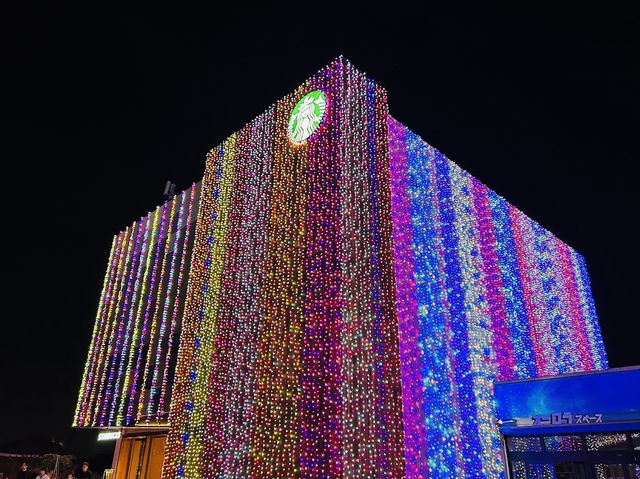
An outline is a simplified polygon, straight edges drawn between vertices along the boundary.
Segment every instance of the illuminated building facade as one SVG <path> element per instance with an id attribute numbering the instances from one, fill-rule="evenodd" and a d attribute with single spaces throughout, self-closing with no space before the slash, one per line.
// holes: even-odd
<path id="1" fill-rule="evenodd" d="M 203 181 L 115 237 L 74 422 L 78 427 L 169 428 L 162 472 L 164 478 L 237 477 L 291 478 L 372 477 L 406 478 L 504 477 L 503 453 L 495 417 L 493 381 L 607 368 L 607 364 L 583 257 L 457 166 L 389 115 L 385 91 L 340 57 L 208 153 Z"/>

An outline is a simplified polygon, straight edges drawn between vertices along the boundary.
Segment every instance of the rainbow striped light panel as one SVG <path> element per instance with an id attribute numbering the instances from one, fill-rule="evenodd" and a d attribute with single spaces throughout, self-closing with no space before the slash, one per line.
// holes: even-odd
<path id="1" fill-rule="evenodd" d="M 173 198 L 114 237 L 75 413 L 73 425 L 79 427 L 101 427 L 167 423 L 171 392 L 188 275 L 199 192 L 198 185 L 193 185 L 190 189 Z"/>
<path id="2" fill-rule="evenodd" d="M 162 420 L 170 402 L 170 426 L 162 478 L 504 478 L 504 466 L 494 411 L 493 381 L 607 368 L 607 363 L 583 257 L 437 151 L 389 115 L 385 91 L 340 57 L 209 153 L 199 195 L 193 187 L 115 237 L 75 418 L 76 426 L 146 425 Z"/>

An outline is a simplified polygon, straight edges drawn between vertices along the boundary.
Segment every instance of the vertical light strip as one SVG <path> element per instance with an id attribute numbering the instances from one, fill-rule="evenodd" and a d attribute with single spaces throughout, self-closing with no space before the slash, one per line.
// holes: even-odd
<path id="1" fill-rule="evenodd" d="M 457 260 L 458 240 L 454 233 L 453 227 L 457 206 L 456 199 L 452 196 L 450 180 L 450 166 L 448 160 L 437 151 L 434 160 L 440 212 L 440 229 L 446 282 L 448 307 L 451 323 L 452 342 L 456 350 L 452 357 L 454 369 L 453 375 L 457 388 L 457 396 L 461 413 L 464 418 L 459 424 L 461 437 L 463 438 L 461 454 L 464 458 L 465 473 L 471 476 L 476 475 L 481 468 L 480 457 L 481 452 L 478 441 L 477 406 L 473 394 L 472 381 L 468 373 L 470 369 L 469 352 L 469 346 L 466 334 L 466 321 L 461 284 L 460 266 Z"/>
<path id="2" fill-rule="evenodd" d="M 186 221 L 181 230 L 183 235 L 176 291 L 174 297 L 170 329 L 169 335 L 167 341 L 167 349 L 165 357 L 165 362 L 162 379 L 160 397 L 158 407 L 159 413 L 165 414 L 165 403 L 169 386 L 168 382 L 170 363 L 173 356 L 175 337 L 179 320 L 178 315 L 182 293 L 185 269 L 188 271 L 188 264 L 185 268 L 185 264 L 187 260 L 187 255 L 191 234 L 191 226 L 196 186 L 194 183 L 190 189 L 189 199 L 187 205 L 187 216 Z"/>
<path id="3" fill-rule="evenodd" d="M 543 304 L 545 309 L 545 320 L 546 326 L 550 332 L 549 336 L 555 362 L 557 366 L 557 373 L 562 374 L 568 372 L 568 359 L 564 345 L 566 338 L 561 310 L 561 301 L 556 291 L 557 287 L 554 275 L 552 259 L 549 249 L 548 243 L 549 241 L 548 232 L 535 222 L 531 221 L 533 245 L 542 287 Z"/>
<path id="4" fill-rule="evenodd" d="M 128 397 L 131 371 L 129 366 L 135 345 L 135 340 L 137 332 L 137 323 L 136 318 L 141 308 L 142 299 L 139 293 L 144 274 L 147 269 L 149 257 L 149 227 L 152 219 L 149 214 L 148 216 L 140 220 L 140 226 L 144 225 L 144 229 L 142 241 L 138 256 L 139 257 L 131 304 L 129 309 L 121 360 L 119 364 L 114 398 L 110 412 L 110 424 L 119 426 L 123 425 L 124 417 L 123 410 Z M 119 388 L 122 381 L 122 389 Z M 127 366 L 125 370 L 125 363 Z"/>
<path id="5" fill-rule="evenodd" d="M 593 370 L 595 367 L 595 363 L 591 354 L 588 333 L 588 329 L 582 309 L 580 307 L 580 296 L 577 285 L 576 277 L 576 273 L 573 268 L 570 248 L 565 244 L 556 239 L 556 253 L 559 264 L 559 278 L 562 283 L 562 287 L 566 299 L 569 319 L 571 323 L 569 330 L 572 337 L 571 342 L 577 345 L 578 355 L 576 359 L 576 366 L 577 370 L 584 371 Z"/>
<path id="6" fill-rule="evenodd" d="M 451 302 L 451 295 L 454 291 L 447 283 L 455 280 L 447 269 L 447 265 L 458 266 L 453 262 L 455 255 L 447 258 L 445 246 L 450 243 L 445 236 L 444 231 L 452 228 L 450 215 L 443 213 L 441 188 L 444 183 L 445 189 L 450 183 L 447 175 L 443 175 L 442 171 L 438 172 L 436 160 L 439 153 L 436 149 L 427 149 L 427 154 L 432 166 L 429 170 L 430 178 L 429 182 L 433 187 L 433 194 L 431 199 L 434 224 L 434 234 L 435 250 L 437 254 L 437 286 L 442 292 L 441 298 L 444 307 L 443 312 L 445 343 L 444 341 L 446 374 L 450 384 L 451 404 L 451 409 L 446 415 L 450 417 L 451 423 L 451 435 L 448 439 L 453 444 L 452 457 L 456 477 L 464 477 L 466 473 L 465 451 L 463 449 L 463 440 L 462 423 L 468 412 L 462 410 L 462 406 L 467 403 L 461 400 L 461 385 L 459 379 L 455 376 L 461 367 L 458 361 L 460 344 L 453 335 L 456 324 L 459 330 L 465 326 L 454 316 L 460 314 L 461 310 L 452 311 Z M 455 200 L 447 200 L 451 204 L 455 204 Z M 450 246 L 450 253 L 456 250 Z"/>
<path id="7" fill-rule="evenodd" d="M 558 321 L 560 325 L 561 338 L 560 343 L 564 358 L 564 364 L 563 373 L 583 371 L 579 335 L 576 337 L 576 332 L 573 327 L 575 323 L 572 315 L 571 304 L 568 297 L 567 282 L 562 267 L 562 254 L 559 248 L 560 241 L 556 238 L 549 235 L 546 242 L 550 259 L 551 278 L 553 282 L 555 295 L 557 296 Z"/>
<path id="8" fill-rule="evenodd" d="M 267 283 L 266 270 L 267 256 L 266 251 L 269 240 L 269 213 L 271 204 L 273 153 L 272 142 L 276 108 L 272 108 L 252 123 L 247 135 L 248 158 L 241 175 L 246 176 L 247 197 L 245 202 L 244 223 L 245 232 L 242 236 L 241 247 L 243 264 L 239 266 L 240 284 L 237 293 L 237 306 L 236 313 L 238 328 L 233 340 L 232 351 L 237 351 L 237 356 L 231 365 L 224 432 L 225 439 L 223 471 L 230 473 L 234 477 L 247 477 L 252 460 L 252 436 L 256 419 L 253 413 L 256 403 L 257 368 L 258 352 L 257 338 L 261 337 L 265 314 L 264 293 Z M 237 168 L 242 168 L 242 162 L 238 161 Z"/>
<path id="9" fill-rule="evenodd" d="M 123 238 L 122 248 L 116 274 L 114 289 L 106 318 L 106 324 L 105 333 L 102 346 L 99 354 L 102 362 L 101 367 L 98 368 L 98 379 L 95 383 L 95 402 L 91 411 L 90 422 L 93 425 L 99 425 L 101 400 L 104 400 L 104 382 L 106 378 L 106 374 L 112 352 L 114 330 L 116 326 L 116 320 L 122 295 L 123 278 L 129 254 L 131 250 L 130 233 L 131 229 L 127 228 L 122 234 Z"/>
<path id="10" fill-rule="evenodd" d="M 497 380 L 514 379 L 515 361 L 509 335 L 508 319 L 506 313 L 505 295 L 502 286 L 502 278 L 498 263 L 498 256 L 496 250 L 496 242 L 487 187 L 474 178 L 473 187 L 474 207 L 478 216 L 478 227 L 480 243 L 480 252 L 483 262 L 483 267 L 486 272 L 486 284 L 487 300 L 492 320 L 492 329 L 494 333 L 494 349 L 499 368 Z"/>
<path id="11" fill-rule="evenodd" d="M 578 288 L 580 295 L 581 308 L 585 317 L 586 329 L 588 335 L 591 348 L 591 353 L 597 368 L 607 369 L 608 365 L 605 349 L 598 323 L 594 302 L 591 290 L 589 277 L 587 272 L 586 263 L 583 256 L 573 250 L 571 253 L 572 259 L 572 263 L 576 272 L 579 284 Z"/>
<path id="12" fill-rule="evenodd" d="M 195 376 L 191 374 L 196 352 L 200 345 L 200 339 L 197 334 L 202 316 L 200 295 L 206 291 L 205 276 L 210 263 L 208 256 L 210 249 L 210 233 L 214 198 L 216 165 L 221 159 L 211 152 L 207 156 L 206 168 L 200 189 L 198 210 L 193 242 L 193 250 L 189 269 L 189 273 L 177 362 L 173 385 L 169 420 L 171 428 L 168 436 L 163 467 L 163 479 L 184 476 L 184 467 L 186 460 L 186 444 L 189 440 L 188 423 L 190 413 L 193 408 L 190 395 Z"/>
<path id="13" fill-rule="evenodd" d="M 341 414 L 343 399 L 340 394 L 340 344 L 336 329 L 341 327 L 346 319 L 340 307 L 344 298 L 340 289 L 340 190 L 338 186 L 343 162 L 327 153 L 335 150 L 338 132 L 335 128 L 340 100 L 333 94 L 336 89 L 329 72 L 321 72 L 308 86 L 309 90 L 322 89 L 327 97 L 328 104 L 323 123 L 327 132 L 308 142 L 305 149 L 298 148 L 297 155 L 298 167 L 307 184 L 300 185 L 295 177 L 288 181 L 301 191 L 302 200 L 284 198 L 302 210 L 298 215 L 294 209 L 288 222 L 295 229 L 299 220 L 305 235 L 302 249 L 307 253 L 302 257 L 295 254 L 295 267 L 302 266 L 306 280 L 301 290 L 304 294 L 302 304 L 295 304 L 305 311 L 301 337 L 301 385 L 299 411 L 300 423 L 300 474 L 308 478 L 341 477 L 343 465 L 340 438 L 342 434 Z M 286 241 L 292 233 L 283 227 L 283 236 Z"/>
<path id="14" fill-rule="evenodd" d="M 474 473 L 474 477 L 496 477 L 502 470 L 502 463 L 500 455 L 496 453 L 494 441 L 495 433 L 494 419 L 495 415 L 492 392 L 498 369 L 497 364 L 485 364 L 485 351 L 487 346 L 495 343 L 492 332 L 490 311 L 485 300 L 487 293 L 484 287 L 486 283 L 480 249 L 478 225 L 474 202 L 472 177 L 451 162 L 450 169 L 452 196 L 455 200 L 455 231 L 458 238 L 458 251 L 465 308 L 470 368 L 469 373 L 472 377 L 474 400 L 476 404 L 477 439 L 481 448 L 477 461 L 483 466 Z"/>
<path id="15" fill-rule="evenodd" d="M 82 418 L 83 416 L 83 424 L 87 426 L 93 426 L 93 412 L 95 408 L 96 394 L 97 384 L 99 380 L 100 372 L 103 364 L 106 345 L 110 324 L 109 310 L 114 300 L 118 277 L 118 269 L 121 260 L 124 235 L 121 231 L 117 236 L 116 247 L 110 273 L 109 284 L 104 300 L 105 302 L 101 314 L 98 339 L 94 345 L 93 362 L 89 375 L 90 381 L 87 387 L 89 398 L 83 405 Z"/>
<path id="16" fill-rule="evenodd" d="M 214 204 L 214 210 L 212 220 L 213 231 L 209 243 L 212 249 L 208 276 L 198 335 L 199 345 L 193 365 L 200 374 L 196 374 L 193 382 L 188 425 L 189 436 L 185 445 L 185 454 L 184 477 L 195 479 L 201 477 L 200 458 L 204 449 L 207 438 L 215 439 L 216 431 L 207 431 L 205 437 L 206 405 L 209 387 L 208 378 L 211 371 L 218 317 L 219 298 L 227 238 L 226 234 L 233 174 L 236 135 L 234 135 L 225 143 L 221 168 L 216 175 L 220 177 L 220 188 L 218 200 Z"/>
<path id="17" fill-rule="evenodd" d="M 245 179 L 244 170 L 241 164 L 244 155 L 239 150 L 244 149 L 248 139 L 246 130 L 242 130 L 236 135 L 234 148 L 224 148 L 233 164 L 233 171 L 230 178 L 228 210 L 224 233 L 228 239 L 223 253 L 216 324 L 216 331 L 212 353 L 210 372 L 207 376 L 208 385 L 204 408 L 210 413 L 205 416 L 204 430 L 209 433 L 203 438 L 204 445 L 202 454 L 199 458 L 200 466 L 203 476 L 212 465 L 223 475 L 233 472 L 226 469 L 223 463 L 224 447 L 226 440 L 224 429 L 228 399 L 235 402 L 235 398 L 227 396 L 228 373 L 233 354 L 231 347 L 237 324 L 234 311 L 238 304 L 237 291 L 239 253 L 241 241 L 241 213 L 246 197 L 234 193 L 245 190 Z"/>
<path id="18" fill-rule="evenodd" d="M 84 417 L 81 415 L 84 405 L 88 398 L 88 388 L 90 384 L 87 381 L 87 377 L 92 375 L 95 362 L 96 345 L 99 339 L 99 334 L 103 325 L 102 318 L 102 312 L 106 305 L 106 300 L 108 293 L 108 288 L 113 277 L 112 276 L 114 255 L 117 243 L 115 235 L 112 242 L 107 265 L 107 270 L 103 281 L 103 285 L 92 333 L 92 338 L 90 343 L 80 388 L 80 393 L 78 399 L 73 421 L 71 427 L 83 426 Z"/>
<path id="19" fill-rule="evenodd" d="M 93 356 L 94 360 L 89 373 L 89 383 L 87 386 L 88 394 L 88 398 L 83 405 L 82 415 L 84 425 L 89 426 L 94 426 L 92 417 L 95 406 L 95 396 L 100 372 L 104 359 L 105 344 L 108 339 L 108 332 L 110 324 L 109 310 L 114 299 L 118 276 L 118 268 L 121 259 L 124 236 L 122 232 L 117 236 L 116 249 L 112 263 L 108 288 L 101 314 L 101 322 L 99 328 L 98 339 L 94 345 L 94 351 Z"/>
<path id="20" fill-rule="evenodd" d="M 488 196 L 493 220 L 496 245 L 496 253 L 501 274 L 501 281 L 503 286 L 508 329 L 514 356 L 514 373 L 516 378 L 530 378 L 536 376 L 536 365 L 529 320 L 527 316 L 523 298 L 519 272 L 517 265 L 515 246 L 509 213 L 508 205 L 504 199 L 489 189 Z"/>
<path id="21" fill-rule="evenodd" d="M 276 106 L 273 133 L 273 152 L 271 193 L 267 221 L 269 234 L 265 257 L 264 313 L 261 335 L 257 339 L 256 366 L 257 382 L 255 386 L 254 427 L 251 440 L 252 459 L 248 471 L 248 477 L 290 477 L 307 466 L 302 460 L 305 454 L 305 446 L 301 440 L 301 406 L 303 385 L 302 368 L 304 314 L 304 272 L 302 263 L 306 252 L 305 242 L 307 233 L 304 217 L 306 170 L 305 145 L 292 146 L 286 136 L 288 116 L 296 101 L 290 98 Z"/>
<path id="22" fill-rule="evenodd" d="M 420 365 L 424 396 L 424 406 L 427 435 L 424 443 L 427 447 L 426 454 L 429 466 L 428 477 L 440 474 L 456 477 L 456 451 L 458 446 L 453 398 L 455 394 L 450 375 L 451 365 L 449 359 L 449 334 L 446 315 L 443 306 L 446 302 L 445 289 L 441 283 L 441 271 L 438 205 L 435 171 L 433 164 L 433 152 L 415 135 L 405 129 L 408 160 L 408 195 L 411 200 L 411 218 L 413 229 L 415 260 L 415 272 L 419 325 L 418 340 L 424 362 Z M 407 458 L 407 463 L 415 459 Z M 402 333 L 411 334 L 410 330 Z"/>
<path id="23" fill-rule="evenodd" d="M 522 282 L 525 306 L 532 334 L 533 350 L 535 356 L 537 375 L 550 375 L 557 372 L 550 337 L 551 331 L 547 328 L 546 317 L 546 312 L 536 257 L 533 248 L 532 233 L 529 220 L 520 212 L 510 205 L 509 209 L 516 247 L 517 265 Z"/>
<path id="24" fill-rule="evenodd" d="M 150 348 L 150 343 L 148 339 L 149 321 L 153 314 L 154 309 L 157 305 L 153 301 L 154 295 L 156 288 L 156 276 L 161 253 L 162 240 L 165 226 L 167 209 L 166 201 L 161 208 L 161 216 L 156 209 L 156 217 L 151 237 L 155 239 L 155 244 L 153 262 L 149 259 L 148 264 L 152 264 L 150 277 L 145 282 L 148 286 L 146 293 L 145 309 L 139 338 L 139 342 L 132 382 L 127 409 L 126 423 L 129 423 L 135 414 L 136 421 L 139 421 L 141 414 L 141 404 L 144 400 L 145 388 L 145 380 L 139 383 L 140 375 L 140 370 L 144 365 L 143 377 L 148 369 L 148 364 L 143 364 L 143 356 L 145 348 Z M 157 227 L 158 217 L 161 226 Z"/>
<path id="25" fill-rule="evenodd" d="M 118 417 L 124 419 L 123 425 L 133 425 L 133 419 L 132 414 L 133 410 L 133 402 L 131 398 L 136 396 L 136 386 L 138 378 L 138 369 L 133 370 L 134 364 L 134 359 L 139 351 L 139 347 L 141 332 L 141 323 L 144 312 L 149 307 L 148 300 L 149 275 L 153 265 L 152 256 L 157 240 L 157 230 L 160 219 L 161 209 L 157 208 L 154 212 L 147 215 L 147 222 L 146 229 L 151 226 L 144 249 L 144 271 L 139 298 L 138 305 L 135 312 L 135 317 L 131 342 L 131 346 L 129 350 L 125 375 L 125 382 L 123 386 L 123 394 L 120 403 Z M 118 419 L 118 424 L 122 423 L 122 419 Z"/>
<path id="26" fill-rule="evenodd" d="M 132 292 L 126 298 L 128 305 L 123 309 L 122 318 L 123 325 L 126 315 L 126 324 L 122 336 L 119 358 L 117 369 L 116 378 L 109 414 L 108 425 L 121 425 L 121 422 L 116 415 L 119 404 L 123 403 L 128 392 L 123 393 L 122 388 L 127 380 L 124 376 L 125 372 L 125 365 L 128 361 L 128 353 L 130 346 L 135 313 L 137 308 L 139 287 L 147 257 L 147 250 L 149 223 L 149 217 L 141 218 L 138 225 L 138 233 L 133 261 L 131 271 L 132 275 L 135 267 L 135 280 L 129 282 L 128 289 L 130 289 L 133 281 Z"/>
<path id="27" fill-rule="evenodd" d="M 429 471 L 427 459 L 422 443 L 427 439 L 427 427 L 424 421 L 425 415 L 423 401 L 424 396 L 420 370 L 421 353 L 419 347 L 419 331 L 416 283 L 414 273 L 416 269 L 413 246 L 413 232 L 411 222 L 411 205 L 409 195 L 407 148 L 404 128 L 389 116 L 390 177 L 393 225 L 393 236 L 397 298 L 397 307 L 400 349 L 400 366 L 402 374 L 402 392 L 406 478 L 411 479 L 420 477 L 429 478 Z"/>
<path id="28" fill-rule="evenodd" d="M 153 362 L 153 372 L 151 376 L 151 385 L 148 400 L 146 416 L 147 422 L 154 416 L 157 422 L 156 411 L 156 398 L 158 394 L 158 385 L 160 369 L 164 363 L 162 355 L 165 349 L 163 345 L 166 333 L 170 305 L 173 299 L 171 295 L 173 289 L 179 241 L 181 234 L 184 200 L 184 192 L 180 197 L 180 202 L 178 206 L 178 216 L 176 215 L 177 195 L 171 200 L 171 212 L 165 240 L 165 250 L 157 296 L 156 319 L 159 314 L 161 301 L 162 305 L 160 318 L 156 320 L 155 324 L 160 323 L 157 333 L 157 339 L 155 349 L 155 358 Z M 147 362 L 149 366 L 145 369 L 150 371 L 151 367 L 150 361 L 153 349 L 153 339 L 149 346 Z M 166 273 L 167 264 L 169 265 L 166 286 L 164 280 Z M 156 328 L 152 328 L 151 337 L 155 335 Z M 177 216 L 177 223 L 174 229 L 175 217 Z M 172 256 L 170 262 L 168 263 L 168 257 Z M 164 301 L 161 300 L 164 295 Z"/>
<path id="29" fill-rule="evenodd" d="M 370 186 L 373 212 L 372 227 L 376 258 L 374 270 L 375 281 L 379 281 L 380 296 L 379 300 L 380 308 L 375 334 L 381 336 L 377 350 L 377 370 L 382 372 L 378 377 L 378 434 L 379 459 L 377 473 L 386 478 L 402 477 L 405 471 L 404 432 L 402 426 L 402 387 L 400 366 L 399 335 L 394 268 L 393 234 L 390 175 L 388 109 L 386 91 L 371 80 L 367 79 L 368 114 L 370 118 L 369 131 L 369 139 L 371 154 L 370 172 L 372 180 Z M 372 297 L 375 303 L 377 294 L 374 289 Z"/>
<path id="30" fill-rule="evenodd" d="M 118 311 L 114 320 L 118 321 L 118 328 L 114 335 L 115 339 L 111 356 L 109 371 L 107 378 L 107 384 L 104 396 L 100 419 L 100 426 L 111 425 L 111 418 L 106 415 L 109 409 L 114 410 L 113 398 L 114 380 L 116 380 L 116 372 L 118 367 L 118 363 L 121 359 L 120 352 L 126 327 L 126 321 L 129 309 L 129 303 L 132 292 L 138 256 L 141 244 L 140 239 L 142 232 L 143 222 L 139 222 L 138 225 L 134 222 L 131 226 L 133 239 L 129 243 L 133 245 L 130 252 L 130 258 L 127 266 L 126 281 L 120 311 Z"/>
<path id="31" fill-rule="evenodd" d="M 151 317 L 149 335 L 147 345 L 147 353 L 146 357 L 143 377 L 141 385 L 142 389 L 138 403 L 138 411 L 137 415 L 138 421 L 144 417 L 145 423 L 149 423 L 151 419 L 150 409 L 154 398 L 151 393 L 152 387 L 148 380 L 153 372 L 154 364 L 154 351 L 159 319 L 161 312 L 163 296 L 165 292 L 165 281 L 168 257 L 170 248 L 176 202 L 176 195 L 172 200 L 165 203 L 165 205 L 170 204 L 169 215 L 161 225 L 158 237 L 158 247 L 164 242 L 164 247 L 161 255 L 160 266 L 160 272 L 157 283 L 153 304 L 154 308 Z"/>

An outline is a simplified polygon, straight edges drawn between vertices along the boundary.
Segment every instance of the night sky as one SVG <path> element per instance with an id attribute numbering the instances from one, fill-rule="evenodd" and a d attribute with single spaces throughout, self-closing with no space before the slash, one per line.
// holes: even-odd
<path id="1" fill-rule="evenodd" d="M 611 367 L 640 364 L 637 294 L 637 178 L 630 173 L 637 160 L 640 125 L 640 19 L 634 13 L 593 5 L 517 7 L 505 2 L 499 7 L 426 6 L 425 1 L 403 7 L 395 1 L 384 11 L 373 6 L 333 9 L 327 4 L 309 3 L 309 10 L 263 8 L 224 10 L 185 7 L 181 2 L 165 8 L 155 3 L 98 6 L 94 2 L 37 4 L 23 2 L 22 10 L 2 14 L 4 87 L 2 128 L 4 178 L 4 277 L 0 342 L 0 444 L 31 435 L 55 436 L 78 448 L 95 442 L 95 433 L 71 433 L 70 427 L 112 236 L 162 202 L 164 183 L 170 178 L 181 191 L 202 177 L 205 153 L 341 53 L 388 90 L 390 114 L 585 256 Z"/>

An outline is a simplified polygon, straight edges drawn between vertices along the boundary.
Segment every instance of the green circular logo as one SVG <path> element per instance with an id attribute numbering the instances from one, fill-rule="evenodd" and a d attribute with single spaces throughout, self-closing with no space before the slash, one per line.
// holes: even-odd
<path id="1" fill-rule="evenodd" d="M 313 134 L 321 122 L 324 116 L 326 108 L 326 98 L 324 93 L 319 90 L 315 90 L 308 93 L 296 104 L 291 113 L 288 124 L 288 135 L 292 142 L 299 144 L 302 143 Z"/>

